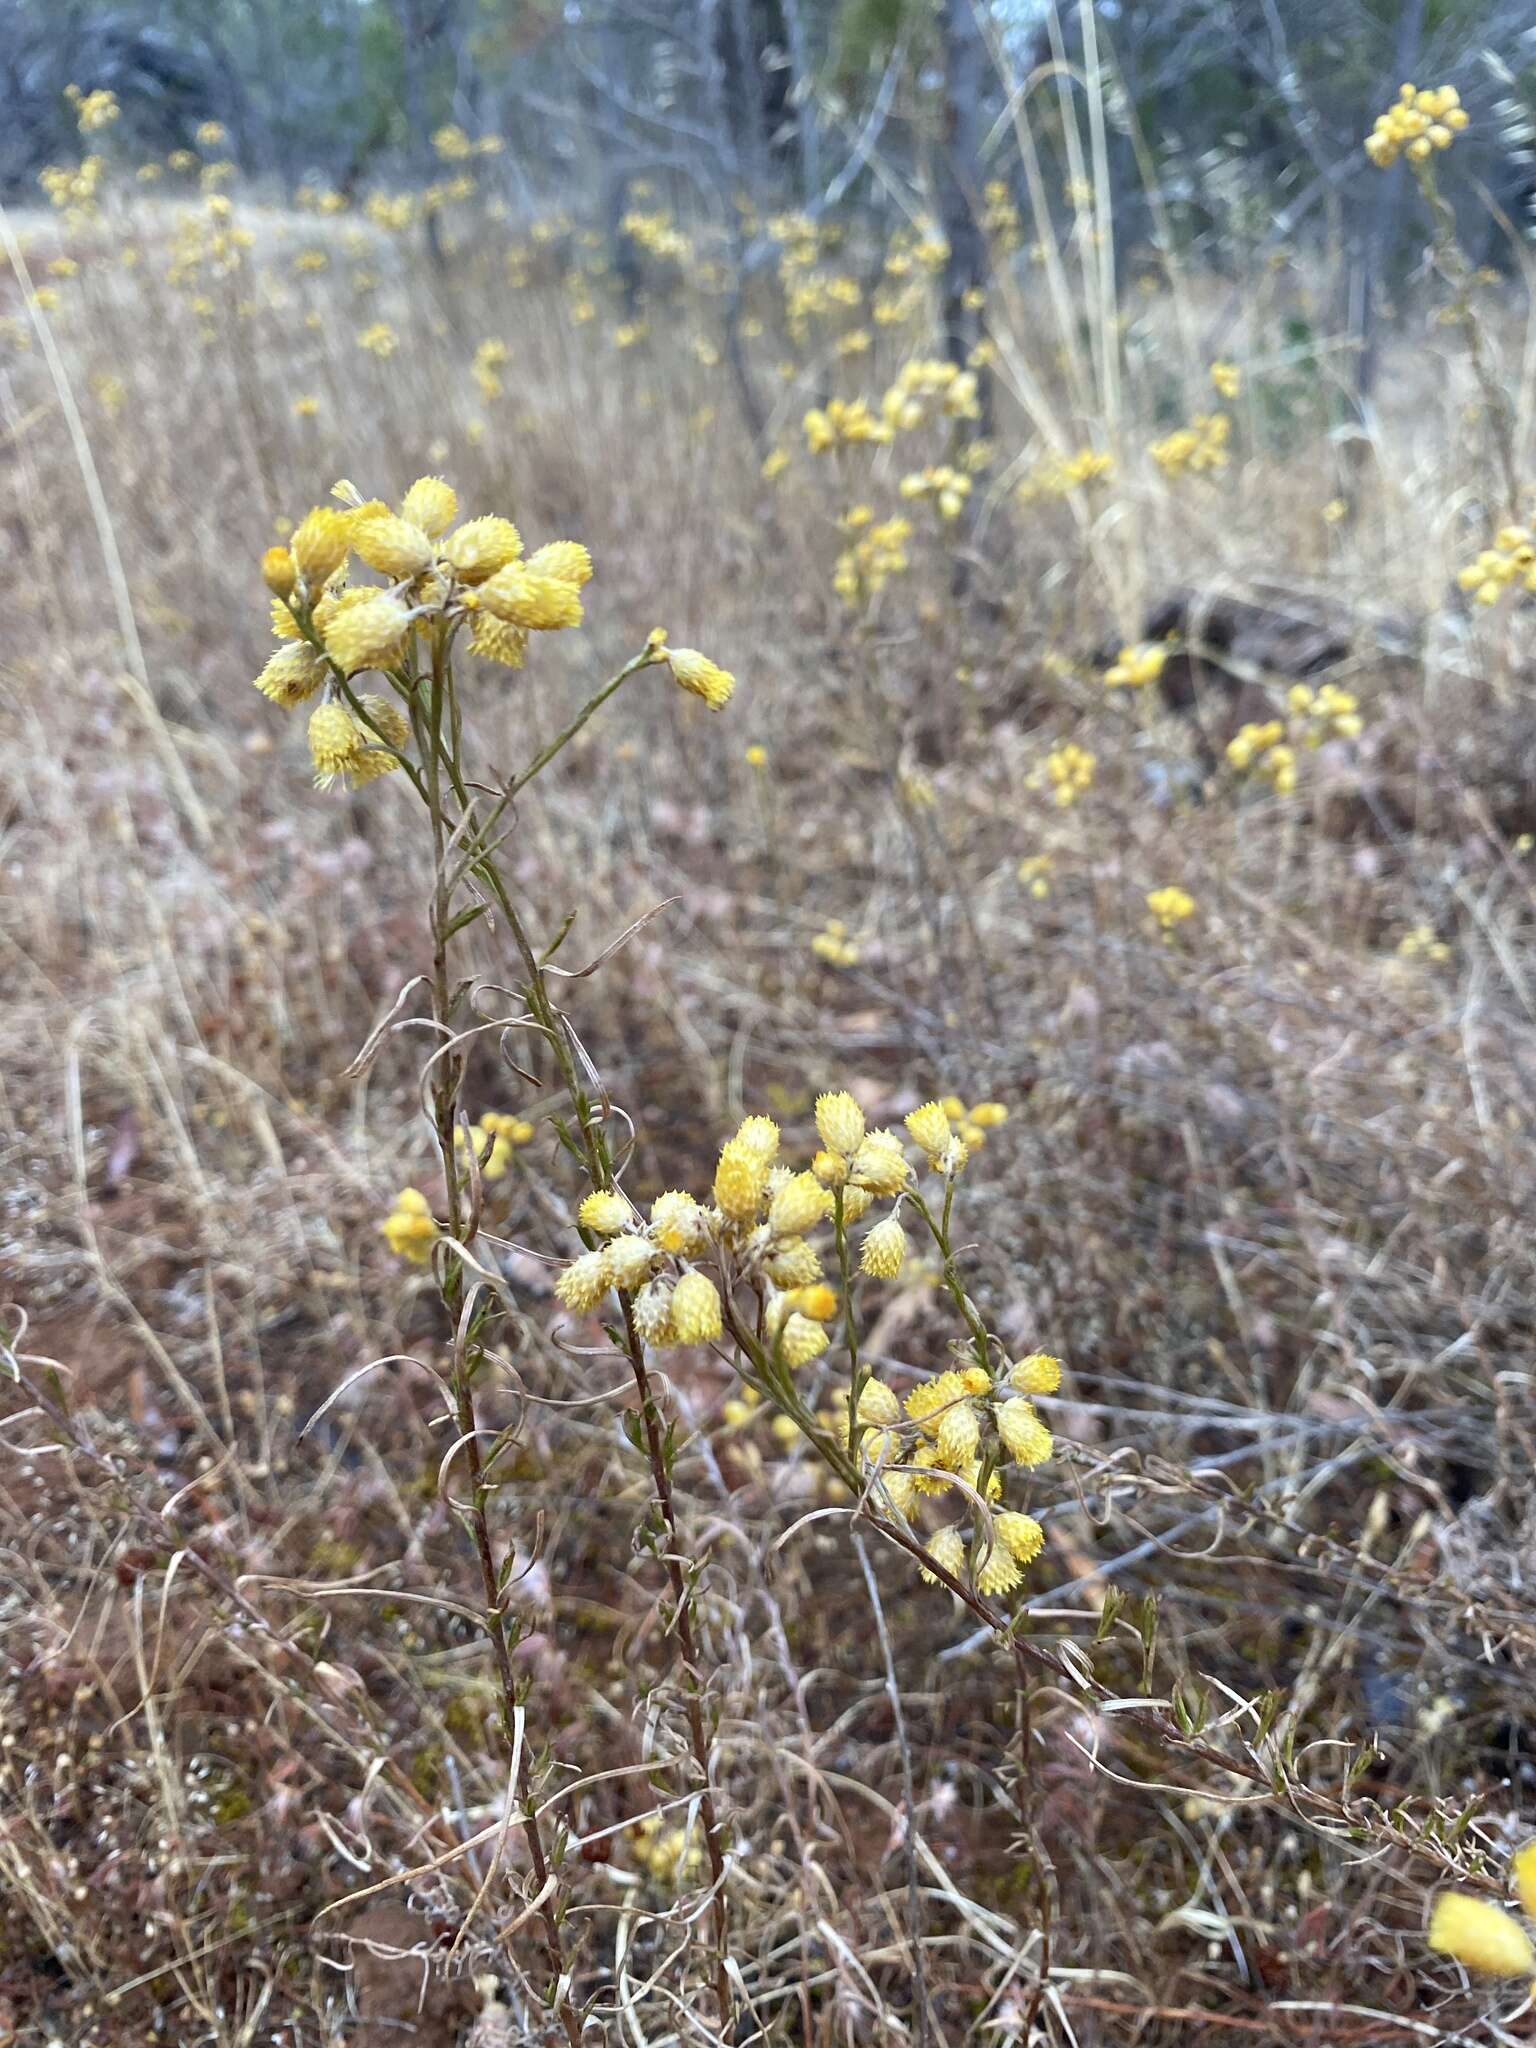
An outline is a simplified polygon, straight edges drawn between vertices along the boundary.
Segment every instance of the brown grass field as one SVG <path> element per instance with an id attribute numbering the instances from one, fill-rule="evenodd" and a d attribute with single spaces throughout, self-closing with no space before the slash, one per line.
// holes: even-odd
<path id="1" fill-rule="evenodd" d="M 729 364 L 726 279 L 702 224 L 685 261 L 647 251 L 648 330 L 630 343 L 594 237 L 557 220 L 534 235 L 469 197 L 444 212 L 445 264 L 363 218 L 132 195 L 131 176 L 94 217 L 16 216 L 0 296 L 0 549 L 7 597 L 0 754 L 0 1304 L 0 2039 L 78 2043 L 452 2043 L 498 1979 L 481 2037 L 563 2038 L 535 1930 L 553 1896 L 586 2039 L 618 2043 L 1363 2044 L 1531 2039 L 1523 1988 L 1475 1982 L 1424 1941 L 1431 1896 L 1449 1884 L 1497 1900 L 1532 1812 L 1536 1015 L 1536 711 L 1522 591 L 1471 604 L 1456 574 L 1512 515 L 1500 452 L 1527 446 L 1536 353 L 1515 282 L 1475 287 L 1483 382 L 1443 280 L 1421 271 L 1394 307 L 1370 429 L 1348 426 L 1351 364 L 1319 253 L 1253 246 L 1223 279 L 1075 230 L 988 303 L 996 417 L 962 517 L 946 524 L 899 479 L 957 458 L 956 422 L 933 413 L 893 443 L 808 452 L 801 416 L 830 396 L 879 398 L 909 360 L 941 353 L 922 264 L 905 320 L 869 321 L 885 250 L 858 226 L 814 244 L 813 273 L 857 278 L 861 293 L 794 322 L 773 262 L 748 281 L 739 334 L 783 472 L 765 481 Z M 870 1524 L 785 1417 L 745 1400 L 719 1344 L 658 1355 L 696 1654 L 684 1670 L 622 1356 L 551 1291 L 583 1186 L 551 1130 L 548 1066 L 488 1033 L 467 1054 L 464 1102 L 535 1126 L 485 1200 L 509 1315 L 478 1411 L 504 1438 L 488 1520 L 514 1566 L 519 1729 L 556 1870 L 542 1901 L 510 1812 L 511 1767 L 432 1374 L 452 1337 L 429 1269 L 393 1258 L 378 1228 L 402 1186 L 444 1197 L 420 1103 L 421 1032 L 397 1030 L 360 1077 L 348 1065 L 426 958 L 433 852 L 405 778 L 318 793 L 296 715 L 250 687 L 270 648 L 261 555 L 343 476 L 393 504 L 424 473 L 531 537 L 581 539 L 596 564 L 581 631 L 542 635 L 519 673 L 465 658 L 476 757 L 501 774 L 536 751 L 659 625 L 737 676 L 720 714 L 643 668 L 517 802 L 501 858 L 534 932 L 574 971 L 654 913 L 559 1001 L 632 1138 L 626 1186 L 703 1188 L 740 1117 L 772 1113 L 801 1157 L 820 1090 L 849 1088 L 874 1123 L 946 1094 L 1007 1107 L 955 1184 L 956 1257 L 969 1296 L 1008 1348 L 1061 1356 L 1055 1453 L 1027 1489 L 1047 1542 L 1012 1604 L 1022 1663 Z M 864 1287 L 864 1349 L 884 1370 L 939 1370 L 953 1332 L 932 1258 Z M 912 520 L 906 565 L 867 606 L 832 587 L 851 507 Z M 1239 369 L 1224 467 L 1170 478 L 1148 447 L 1217 404 L 1210 363 Z M 1352 695 L 1361 730 L 1308 748 L 1286 691 L 1302 678 Z M 1228 741 L 1271 715 L 1293 724 L 1294 788 L 1232 766 Z M 700 1698 L 727 1868 L 712 1888 L 684 1722 Z M 498 922 L 463 935 L 463 972 L 494 992 L 520 972 Z M 1114 458 L 1108 478 L 1059 492 L 1016 486 L 1083 446 Z M 1068 741 L 1093 755 L 1092 787 L 1057 804 L 1046 761 Z M 1122 643 L 1167 655 L 1157 683 L 1105 686 Z M 725 1905 L 732 2012 L 714 2003 L 712 1909 Z M 1170 886 L 1194 909 L 1165 935 L 1146 897 Z M 810 1407 L 833 1400 L 835 1350 L 806 1371 Z"/>

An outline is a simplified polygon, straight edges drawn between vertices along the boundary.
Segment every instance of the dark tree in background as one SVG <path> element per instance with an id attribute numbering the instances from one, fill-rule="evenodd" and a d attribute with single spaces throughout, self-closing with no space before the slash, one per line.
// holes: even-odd
<path id="1" fill-rule="evenodd" d="M 431 135 L 446 122 L 505 138 L 494 172 L 520 209 L 561 202 L 605 220 L 623 277 L 619 230 L 633 179 L 644 176 L 675 206 L 734 224 L 743 195 L 765 210 L 860 205 L 888 212 L 893 182 L 925 194 L 951 245 L 944 285 L 946 342 L 958 359 L 974 346 L 977 326 L 965 300 L 988 260 L 976 207 L 987 180 L 1019 178 L 998 62 L 1025 82 L 1053 52 L 1078 82 L 1096 64 L 1110 123 L 1105 149 L 1120 253 L 1151 235 L 1154 203 L 1190 255 L 1220 267 L 1238 249 L 1308 235 L 1334 252 L 1369 391 L 1373 310 L 1404 257 L 1403 169 L 1367 179 L 1359 142 L 1409 66 L 1421 82 L 1457 82 L 1474 124 L 1460 148 L 1468 232 L 1489 261 L 1511 269 L 1514 253 L 1498 212 L 1522 235 L 1529 226 L 1536 45 L 1529 0 L 1102 0 L 1092 14 L 1064 0 L 644 0 L 60 0 L 0 0 L 0 185 L 11 199 L 34 197 L 37 170 L 80 151 L 64 86 L 111 86 L 123 107 L 111 147 L 150 156 L 186 145 L 201 121 L 220 120 L 242 170 L 277 187 L 321 181 L 351 194 L 370 184 L 416 185 L 437 174 Z M 1034 141 L 1058 191 L 1068 183 L 1053 86 L 1027 99 Z"/>

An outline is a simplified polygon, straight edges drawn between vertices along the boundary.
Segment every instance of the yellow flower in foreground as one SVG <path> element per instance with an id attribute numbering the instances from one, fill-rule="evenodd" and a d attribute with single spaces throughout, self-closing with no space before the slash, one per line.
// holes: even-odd
<path id="1" fill-rule="evenodd" d="M 328 789 L 337 781 L 356 788 L 396 769 L 400 762 L 380 740 L 397 749 L 404 746 L 409 731 L 406 719 L 396 706 L 375 695 L 358 699 L 368 723 L 361 723 L 348 705 L 334 700 L 323 703 L 309 717 L 308 734 L 317 788 Z"/>
<path id="2" fill-rule="evenodd" d="M 906 1126 L 913 1139 L 931 1159 L 943 1154 L 949 1143 L 951 1135 L 949 1115 L 943 1105 L 935 1101 L 929 1101 L 907 1115 L 905 1119 Z"/>
<path id="3" fill-rule="evenodd" d="M 1004 1511 L 994 1518 L 994 1532 L 1018 1563 L 1027 1566 L 1040 1553 L 1044 1543 L 1044 1531 L 1033 1517 L 1021 1512 Z"/>
<path id="4" fill-rule="evenodd" d="M 405 495 L 399 509 L 399 517 L 418 527 L 430 537 L 436 538 L 444 534 L 457 516 L 457 495 L 451 486 L 439 476 L 426 476 L 415 480 Z"/>
<path id="5" fill-rule="evenodd" d="M 951 1525 L 934 1533 L 926 1545 L 928 1554 L 951 1578 L 960 1579 L 964 1576 L 965 1555 L 963 1538 L 958 1528 Z M 935 1583 L 937 1574 L 920 1566 L 921 1576 L 929 1583 Z"/>
<path id="6" fill-rule="evenodd" d="M 350 515 L 331 507 L 314 507 L 302 520 L 292 534 L 289 545 L 292 560 L 304 582 L 309 597 L 312 601 L 346 558 L 350 544 Z"/>
<path id="7" fill-rule="evenodd" d="M 381 510 L 357 513 L 351 522 L 350 537 L 352 548 L 367 565 L 395 580 L 404 580 L 418 575 L 431 564 L 434 556 L 432 541 L 423 528 L 408 519 Z"/>
<path id="8" fill-rule="evenodd" d="M 864 1114 L 854 1097 L 845 1091 L 820 1094 L 815 1101 L 815 1118 L 818 1134 L 828 1151 L 848 1156 L 856 1152 L 864 1138 L 866 1129 Z"/>
<path id="9" fill-rule="evenodd" d="M 399 657 L 412 620 L 409 610 L 396 598 L 379 588 L 363 587 L 343 593 L 323 629 L 325 649 L 345 675 L 351 675 L 364 669 L 389 667 Z"/>
<path id="10" fill-rule="evenodd" d="M 893 1216 L 873 1226 L 864 1241 L 861 1254 L 860 1268 L 863 1273 L 875 1278 L 892 1279 L 899 1274 L 906 1252 L 906 1237 L 900 1222 Z"/>
<path id="11" fill-rule="evenodd" d="M 1458 1961 L 1470 1970 L 1498 1977 L 1515 1977 L 1536 1975 L 1536 1951 L 1527 1932 L 1513 1914 L 1493 1902 L 1458 1892 L 1440 1893 L 1434 1903 L 1427 1938 L 1429 1947 Z"/>
<path id="12" fill-rule="evenodd" d="M 577 586 L 560 576 L 531 571 L 525 564 L 514 562 L 496 572 L 480 588 L 479 601 L 492 614 L 509 625 L 532 631 L 554 631 L 581 625 L 583 610 Z"/>
<path id="13" fill-rule="evenodd" d="M 544 544 L 528 557 L 524 565 L 530 574 L 551 577 L 578 590 L 592 579 L 593 567 L 590 554 L 584 543 L 568 540 L 557 540 Z"/>
<path id="14" fill-rule="evenodd" d="M 600 1235 L 612 1235 L 629 1228 L 632 1220 L 632 1211 L 623 1197 L 611 1190 L 596 1190 L 583 1199 L 578 1210 L 578 1220 L 581 1225 Z"/>
<path id="15" fill-rule="evenodd" d="M 281 649 L 270 657 L 255 680 L 255 686 L 272 701 L 283 706 L 293 706 L 307 699 L 323 684 L 329 672 L 323 659 L 307 642 L 296 642 Z"/>
<path id="16" fill-rule="evenodd" d="M 701 698 L 711 710 L 721 710 L 729 700 L 735 688 L 735 677 L 698 651 L 686 648 L 663 648 L 660 655 L 670 668 L 675 681 L 685 690 Z"/>
<path id="17" fill-rule="evenodd" d="M 1009 1383 L 1022 1394 L 1052 1394 L 1059 1390 L 1062 1378 L 1061 1361 L 1050 1354 L 1032 1353 L 1011 1365 Z"/>
<path id="18" fill-rule="evenodd" d="M 442 554 L 465 583 L 480 584 L 520 558 L 523 548 L 521 536 L 512 521 L 498 515 L 483 515 L 468 520 L 448 535 L 442 546 Z"/>
<path id="19" fill-rule="evenodd" d="M 671 1324 L 673 1340 L 681 1345 L 713 1340 L 722 1333 L 722 1310 L 718 1292 L 709 1277 L 695 1269 L 682 1274 L 673 1291 L 671 1301 Z"/>
<path id="20" fill-rule="evenodd" d="M 1004 1446 L 1017 1463 L 1026 1468 L 1045 1462 L 1053 1453 L 1053 1439 L 1050 1431 L 1041 1421 L 1027 1399 L 1005 1401 L 997 1410 L 998 1432 Z"/>

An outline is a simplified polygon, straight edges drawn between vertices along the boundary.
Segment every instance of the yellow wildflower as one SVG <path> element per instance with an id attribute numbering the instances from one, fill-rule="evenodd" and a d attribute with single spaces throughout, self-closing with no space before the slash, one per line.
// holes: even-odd
<path id="1" fill-rule="evenodd" d="M 660 656 L 670 668 L 674 679 L 684 690 L 701 698 L 711 710 L 721 710 L 729 700 L 735 688 L 735 677 L 696 650 L 685 648 L 664 648 Z"/>
<path id="2" fill-rule="evenodd" d="M 1193 915 L 1196 909 L 1195 899 L 1177 885 L 1168 885 L 1149 892 L 1146 898 L 1147 907 L 1165 935 Z"/>
<path id="3" fill-rule="evenodd" d="M 671 1300 L 671 1322 L 674 1341 L 681 1345 L 708 1341 L 719 1336 L 723 1327 L 720 1297 L 712 1281 L 703 1273 L 695 1269 L 684 1273 L 674 1287 Z"/>
<path id="4" fill-rule="evenodd" d="M 417 1264 L 425 1264 L 430 1257 L 432 1244 L 440 1234 L 425 1197 L 417 1188 L 408 1187 L 397 1193 L 392 1211 L 379 1226 L 393 1253 Z"/>

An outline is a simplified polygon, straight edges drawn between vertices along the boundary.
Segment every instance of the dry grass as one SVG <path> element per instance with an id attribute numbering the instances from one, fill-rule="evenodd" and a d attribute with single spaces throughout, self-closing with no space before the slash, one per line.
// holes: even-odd
<path id="1" fill-rule="evenodd" d="M 707 1354 L 672 1361 L 679 1502 L 697 1551 L 740 1983 L 770 2038 L 811 2042 L 1345 2042 L 1517 2038 L 1421 1939 L 1427 1892 L 1448 1870 L 1495 1885 L 1531 1801 L 1532 1342 L 1532 692 L 1518 615 L 1466 616 L 1451 577 L 1499 516 L 1457 338 L 1405 308 L 1351 519 L 1322 516 L 1349 479 L 1335 381 L 1348 373 L 1299 256 L 1228 287 L 1129 267 L 1118 396 L 1095 369 L 1114 314 L 1074 282 L 1000 309 L 999 467 L 1090 438 L 1116 449 L 1119 478 L 1092 501 L 990 509 L 959 601 L 949 551 L 919 507 L 913 568 L 860 630 L 830 591 L 835 515 L 859 498 L 896 510 L 892 458 L 854 454 L 764 484 L 725 369 L 699 362 L 719 305 L 657 282 L 648 341 L 616 351 L 613 310 L 573 325 L 557 241 L 513 290 L 494 222 L 467 233 L 446 274 L 374 231 L 263 214 L 238 275 L 165 284 L 171 214 L 148 209 L 68 238 L 81 263 L 51 320 L 57 375 L 35 343 L 4 375 L 3 965 L 4 1281 L 19 1355 L 0 1477 L 6 1664 L 0 2002 L 25 2041 L 449 2041 L 491 1968 L 533 2039 L 516 1840 L 495 1857 L 507 1768 L 422 1378 L 399 1361 L 316 1408 L 368 1359 L 442 1350 L 435 1297 L 391 1261 L 375 1228 L 395 1189 L 428 1171 L 408 1036 L 355 1083 L 342 1070 L 421 957 L 424 860 L 395 787 L 317 797 L 296 727 L 248 687 L 266 649 L 259 551 L 340 474 L 392 498 L 420 471 L 447 472 L 465 504 L 592 547 L 589 627 L 479 685 L 490 757 L 519 758 L 658 624 L 730 663 L 742 687 L 720 719 L 643 674 L 521 805 L 513 866 L 545 933 L 575 910 L 574 966 L 659 902 L 668 909 L 569 997 L 575 1026 L 638 1127 L 634 1186 L 700 1182 L 732 1118 L 765 1107 L 802 1129 L 816 1088 L 846 1084 L 893 1115 L 938 1088 L 1012 1108 L 962 1184 L 968 1277 L 995 1327 L 1068 1358 L 1032 1626 L 1126 1700 L 1210 1700 L 1203 1753 L 1057 1682 L 1017 1698 L 1009 1665 L 894 1553 L 855 1547 L 802 1454 L 720 1414 L 732 1388 Z M 618 1426 L 614 1360 L 558 1338 L 545 1258 L 570 1250 L 566 1169 L 541 1136 L 501 1199 L 522 1345 L 486 1410 L 523 1433 L 497 1522 L 521 1555 L 528 1742 L 553 1757 L 544 1795 L 569 1828 L 570 1945 L 598 2039 L 709 2039 L 686 1931 L 700 1898 L 644 1874 L 625 1823 L 685 1796 L 654 1561 L 634 1549 L 648 1482 Z M 1339 620 L 1365 735 L 1308 757 L 1283 801 L 1204 763 L 1199 720 L 1103 690 L 1101 654 L 1185 586 Z M 750 346 L 784 446 L 824 389 L 877 393 L 926 333 L 876 334 L 876 361 L 804 348 L 781 391 L 773 331 Z M 1214 355 L 1243 365 L 1229 471 L 1168 486 L 1141 451 L 1200 408 Z M 932 1367 L 946 1336 L 929 1291 L 894 1291 L 874 1351 Z M 1034 781 L 1048 747 L 1070 736 L 1098 757 L 1093 791 L 1057 812 Z M 1149 926 L 1145 893 L 1176 881 L 1199 908 L 1169 943 Z M 469 367 L 487 336 L 508 342 L 505 395 L 483 401 Z M 826 967 L 808 945 L 830 917 L 858 936 L 857 965 Z M 527 1106 L 487 1051 L 476 1105 Z M 1428 924 L 1448 956 L 1405 961 L 1398 941 Z M 353 337 L 381 318 L 400 345 L 379 363 Z M 1513 365 L 1523 308 L 1489 309 Z M 1055 863 L 1043 900 L 1016 873 L 1042 852 Z M 295 276 L 293 253 L 324 244 L 331 269 Z M 60 232 L 42 222 L 28 257 L 41 274 Z M 1261 1756 L 1268 1787 L 1217 1767 Z M 1244 1702 L 1281 1696 L 1271 1735 Z"/>

